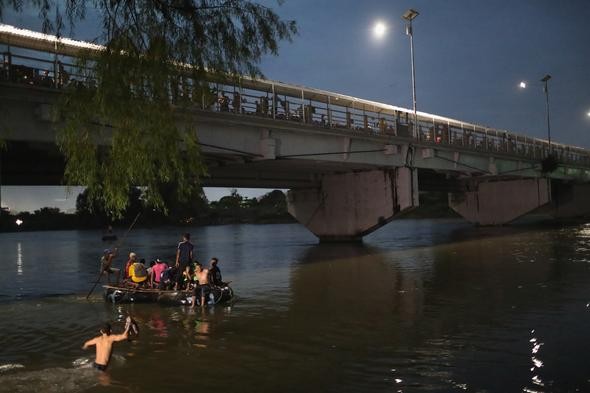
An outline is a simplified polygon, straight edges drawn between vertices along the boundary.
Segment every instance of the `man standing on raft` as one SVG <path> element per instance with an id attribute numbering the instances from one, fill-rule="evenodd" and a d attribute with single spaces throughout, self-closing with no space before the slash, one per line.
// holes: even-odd
<path id="1" fill-rule="evenodd" d="M 176 255 L 176 259 L 175 266 L 177 270 L 175 280 L 176 278 L 175 290 L 182 288 L 182 274 L 185 270 L 187 266 L 191 264 L 193 259 L 193 251 L 194 247 L 190 240 L 190 234 L 186 232 L 183 236 L 183 240 L 178 245 Z"/>
<path id="2" fill-rule="evenodd" d="M 116 280 L 116 285 L 120 284 L 119 283 L 120 277 L 120 270 L 112 267 L 112 263 L 115 256 L 117 252 L 117 248 L 115 248 L 114 251 L 110 249 L 105 249 L 101 258 L 101 268 L 100 266 L 101 271 L 100 276 L 98 282 L 104 273 L 107 275 L 107 281 L 110 285 L 110 275 L 114 273 Z"/>

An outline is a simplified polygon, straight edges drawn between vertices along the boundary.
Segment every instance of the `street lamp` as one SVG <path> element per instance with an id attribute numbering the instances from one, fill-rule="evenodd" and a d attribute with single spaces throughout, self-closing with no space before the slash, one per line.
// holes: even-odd
<path id="1" fill-rule="evenodd" d="M 412 86 L 413 107 L 414 117 L 414 126 L 413 135 L 416 139 L 417 135 L 417 126 L 418 122 L 417 113 L 416 94 L 415 73 L 414 54 L 413 35 L 412 22 L 420 13 L 413 9 L 409 9 L 401 16 L 406 22 L 406 33 L 409 37 L 410 42 L 411 60 Z"/>
<path id="2" fill-rule="evenodd" d="M 549 98 L 548 82 L 552 77 L 548 73 L 539 81 L 543 83 L 543 89 L 545 94 L 546 102 L 546 115 L 547 127 L 548 143 L 549 155 L 551 155 L 552 148 L 551 147 L 551 140 L 550 121 Z M 519 87 L 523 89 L 527 87 L 527 83 L 524 81 L 519 82 Z M 590 116 L 590 111 L 587 115 Z"/>
<path id="3" fill-rule="evenodd" d="M 377 21 L 379 22 L 376 22 L 373 28 L 373 33 L 376 38 L 379 39 L 383 38 L 387 30 L 387 27 L 385 23 L 381 21 Z"/>
<path id="4" fill-rule="evenodd" d="M 544 90 L 546 98 L 546 111 L 547 127 L 548 137 L 549 151 L 549 155 L 551 155 L 551 142 L 550 121 L 549 101 L 549 97 L 548 82 L 551 78 L 551 75 L 547 74 L 540 81 L 544 83 Z"/>

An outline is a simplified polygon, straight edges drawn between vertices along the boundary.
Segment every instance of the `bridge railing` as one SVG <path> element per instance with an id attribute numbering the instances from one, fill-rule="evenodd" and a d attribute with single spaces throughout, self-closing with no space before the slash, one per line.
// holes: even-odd
<path id="1" fill-rule="evenodd" d="M 199 109 L 265 118 L 340 131 L 344 134 L 359 135 L 376 135 L 402 138 L 425 145 L 454 147 L 497 155 L 503 155 L 532 160 L 541 160 L 551 153 L 562 163 L 578 166 L 590 167 L 590 151 L 553 142 L 550 147 L 547 141 L 422 112 L 418 112 L 417 123 L 414 128 L 414 113 L 408 109 L 329 92 L 273 81 L 243 77 L 238 79 L 212 80 L 197 82 L 188 77 L 171 78 L 169 89 L 171 102 L 182 100 Z M 97 50 L 98 46 L 78 41 L 69 40 L 69 45 L 58 38 L 15 29 L 2 29 L 4 25 L 0 25 L 0 40 L 5 46 L 0 67 L 0 80 L 58 89 L 71 86 L 90 87 L 96 85 L 92 68 L 79 68 L 75 54 L 85 45 Z"/>

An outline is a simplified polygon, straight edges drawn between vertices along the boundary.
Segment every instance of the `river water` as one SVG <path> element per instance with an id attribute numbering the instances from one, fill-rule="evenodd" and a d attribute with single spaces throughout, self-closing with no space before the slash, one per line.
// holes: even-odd
<path id="1" fill-rule="evenodd" d="M 559 227 L 476 228 L 458 220 L 398 220 L 367 237 L 362 245 L 321 245 L 300 225 L 237 225 L 191 228 L 197 256 L 201 261 L 217 255 L 225 280 L 230 280 L 239 300 L 230 307 L 217 307 L 204 311 L 150 304 L 115 305 L 103 302 L 100 287 L 87 302 L 84 298 L 97 274 L 97 260 L 104 246 L 97 231 L 65 231 L 0 234 L 0 392 L 163 392 L 184 391 L 273 392 L 590 392 L 590 224 Z M 108 373 L 100 373 L 87 367 L 94 353 L 80 349 L 84 341 L 96 334 L 101 323 L 108 320 L 119 330 L 127 313 L 135 317 L 142 331 L 137 341 L 117 343 Z M 126 239 L 121 255 L 134 250 L 141 258 L 171 258 L 183 228 L 135 229 Z M 125 262 L 122 255 L 115 262 Z"/>

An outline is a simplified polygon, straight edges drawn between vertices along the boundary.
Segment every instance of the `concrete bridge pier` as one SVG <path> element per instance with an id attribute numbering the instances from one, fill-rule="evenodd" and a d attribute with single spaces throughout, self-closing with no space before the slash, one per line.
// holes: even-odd
<path id="1" fill-rule="evenodd" d="M 556 183 L 552 191 L 551 215 L 557 219 L 567 219 L 585 217 L 590 216 L 590 184 L 584 184 L 566 183 L 554 182 Z"/>
<path id="2" fill-rule="evenodd" d="M 449 194 L 449 205 L 456 212 L 470 222 L 480 225 L 486 226 L 506 224 L 539 208 L 548 205 L 551 201 L 551 180 L 547 178 L 534 178 L 530 179 L 492 180 L 472 183 L 466 192 Z"/>
<path id="3" fill-rule="evenodd" d="M 403 167 L 389 169 L 382 169 L 367 171 L 325 175 L 321 176 L 319 188 L 291 189 L 287 194 L 288 212 L 319 238 L 321 242 L 340 242 L 361 241 L 362 237 L 388 223 L 400 214 L 418 206 L 418 179 L 416 170 Z"/>

